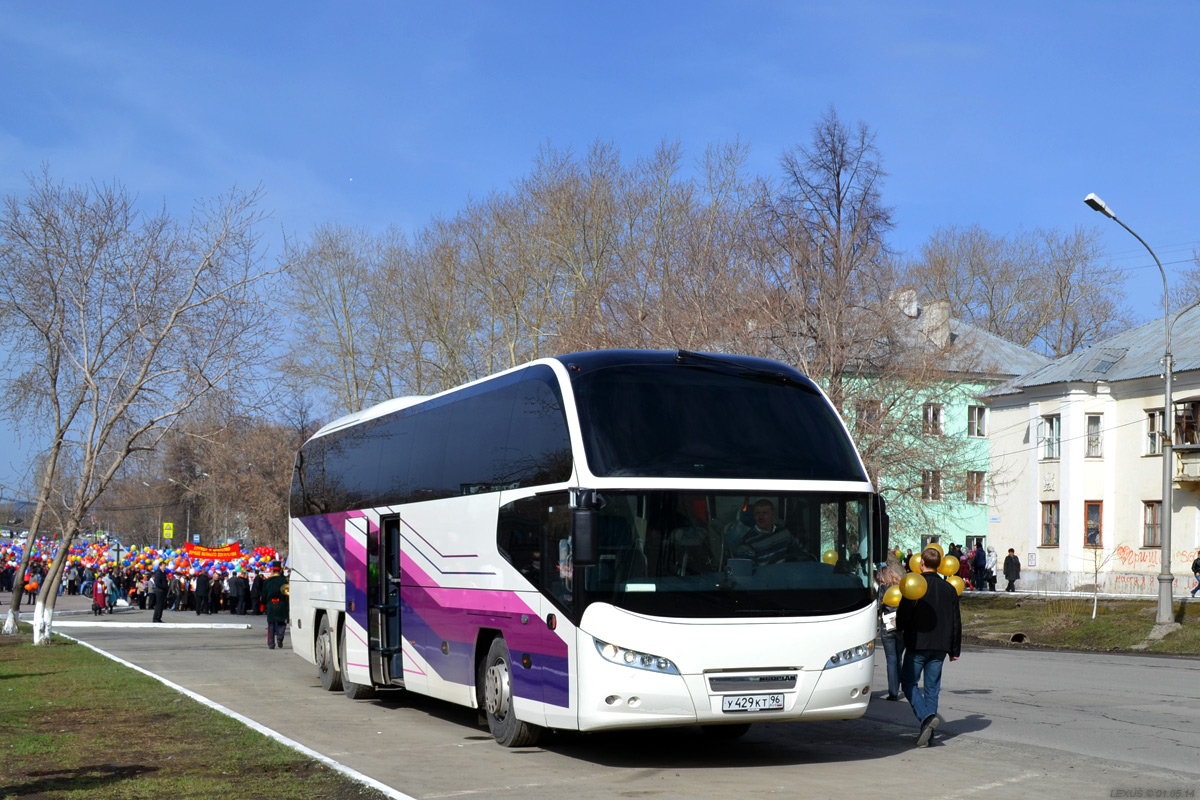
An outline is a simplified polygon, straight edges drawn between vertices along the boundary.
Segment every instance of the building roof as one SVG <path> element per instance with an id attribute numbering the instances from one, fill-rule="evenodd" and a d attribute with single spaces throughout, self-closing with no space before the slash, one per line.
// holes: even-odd
<path id="1" fill-rule="evenodd" d="M 954 347 L 946 368 L 957 372 L 979 373 L 999 379 L 1020 376 L 1042 368 L 1051 363 L 1047 357 L 961 320 L 950 319 L 952 342 L 962 347 Z"/>
<path id="2" fill-rule="evenodd" d="M 1156 319 L 1097 343 L 1081 351 L 1063 357 L 996 387 L 989 394 L 998 396 L 1018 393 L 1029 388 L 1059 383 L 1104 381 L 1113 382 L 1161 376 L 1164 351 L 1164 320 Z M 1200 312 L 1181 316 L 1171 330 L 1171 346 L 1175 373 L 1200 369 Z"/>
<path id="3" fill-rule="evenodd" d="M 970 323 L 949 316 L 949 304 L 944 301 L 918 303 L 910 296 L 899 303 L 899 335 L 908 343 L 908 347 L 927 354 L 936 354 L 940 368 L 947 372 L 984 380 L 1003 381 L 1040 369 L 1051 362 L 1047 357 L 1025 347 L 1002 338 Z"/>

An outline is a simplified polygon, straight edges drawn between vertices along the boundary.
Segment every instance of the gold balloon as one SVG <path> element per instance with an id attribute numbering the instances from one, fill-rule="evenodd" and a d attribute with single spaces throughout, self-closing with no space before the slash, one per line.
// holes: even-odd
<path id="1" fill-rule="evenodd" d="M 838 559 L 838 555 L 836 551 L 831 549 L 826 551 L 822 555 L 822 561 L 826 564 L 832 565 L 837 563 Z"/>
<path id="2" fill-rule="evenodd" d="M 953 575 L 947 578 L 947 582 L 954 587 L 957 593 L 961 595 L 965 588 L 965 581 L 957 575 Z"/>
<path id="3" fill-rule="evenodd" d="M 899 585 L 892 585 L 887 588 L 883 595 L 881 602 L 885 605 L 893 607 L 898 606 L 903 596 Z"/>
<path id="4" fill-rule="evenodd" d="M 917 600 L 924 596 L 928 588 L 925 577 L 919 573 L 913 572 L 905 575 L 899 584 L 901 592 L 904 598 L 911 600 Z"/>
<path id="5" fill-rule="evenodd" d="M 954 556 L 944 556 L 941 561 L 936 571 L 945 576 L 957 575 L 960 568 L 960 563 L 958 558 Z"/>
<path id="6" fill-rule="evenodd" d="M 926 547 L 927 549 L 930 548 L 937 550 L 940 556 L 944 556 L 945 554 L 943 547 L 937 542 L 930 542 Z"/>
<path id="7" fill-rule="evenodd" d="M 914 554 L 909 560 L 908 564 L 910 572 L 916 573 L 920 573 L 922 569 L 922 560 L 920 554 Z"/>

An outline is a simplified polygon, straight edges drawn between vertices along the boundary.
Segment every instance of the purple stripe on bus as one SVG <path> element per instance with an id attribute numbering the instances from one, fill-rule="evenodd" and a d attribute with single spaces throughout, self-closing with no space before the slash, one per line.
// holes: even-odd
<path id="1" fill-rule="evenodd" d="M 404 585 L 401 589 L 402 603 L 402 634 L 436 674 L 445 680 L 466 685 L 475 685 L 475 636 L 480 627 L 500 630 L 512 654 L 510 664 L 514 695 L 569 708 L 569 678 L 565 644 L 535 616 L 522 625 L 520 615 L 487 615 L 473 609 L 448 608 L 440 604 L 422 587 Z M 526 669 L 520 663 L 523 654 L 530 655 L 530 668 Z M 561 649 L 561 654 L 545 652 L 549 648 Z M 442 652 L 442 642 L 446 643 L 446 653 Z"/>
<path id="2" fill-rule="evenodd" d="M 300 518 L 299 521 L 323 549 L 330 554 L 338 565 L 344 569 L 345 563 L 345 522 L 353 515 L 350 513 L 336 513 L 338 514 L 319 515 Z"/>

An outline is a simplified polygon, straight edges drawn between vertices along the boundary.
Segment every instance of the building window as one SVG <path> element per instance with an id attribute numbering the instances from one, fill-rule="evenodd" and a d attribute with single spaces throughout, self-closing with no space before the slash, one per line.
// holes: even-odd
<path id="1" fill-rule="evenodd" d="M 1055 460 L 1060 458 L 1061 422 L 1060 414 L 1042 416 L 1040 426 L 1041 430 L 1042 456 L 1043 460 Z"/>
<path id="2" fill-rule="evenodd" d="M 980 504 L 987 502 L 986 489 L 986 477 L 987 473 L 983 471 L 967 471 L 967 496 L 968 502 Z"/>
<path id="3" fill-rule="evenodd" d="M 926 501 L 940 501 L 942 498 L 942 475 L 941 470 L 924 470 L 922 476 L 922 498 Z"/>
<path id="4" fill-rule="evenodd" d="M 987 436 L 987 428 L 986 424 L 987 420 L 986 413 L 987 410 L 985 406 L 969 406 L 968 411 L 967 432 L 969 437 L 981 438 Z"/>
<path id="5" fill-rule="evenodd" d="M 1101 527 L 1102 515 L 1102 501 L 1086 501 L 1084 518 L 1085 524 L 1085 546 L 1097 548 L 1102 547 L 1102 531 Z"/>
<path id="6" fill-rule="evenodd" d="M 1086 457 L 1093 458 L 1100 458 L 1102 455 L 1102 425 L 1103 417 L 1100 415 L 1088 415 L 1086 419 L 1087 425 Z"/>
<path id="7" fill-rule="evenodd" d="M 882 414 L 882 403 L 878 400 L 857 400 L 855 404 L 856 414 L 856 431 L 877 431 Z"/>
<path id="8" fill-rule="evenodd" d="M 1042 502 L 1042 521 L 1041 546 L 1057 547 L 1059 543 L 1059 502 Z"/>
<path id="9" fill-rule="evenodd" d="M 1192 401 L 1184 403 L 1176 403 L 1176 444 L 1193 445 L 1200 444 L 1200 437 L 1197 426 L 1197 418 L 1200 414 L 1200 402 Z"/>
<path id="10" fill-rule="evenodd" d="M 1161 436 L 1163 429 L 1163 412 L 1159 410 L 1147 412 L 1147 444 L 1146 455 L 1158 455 L 1162 453 L 1161 444 Z"/>
<path id="11" fill-rule="evenodd" d="M 1161 501 L 1145 501 L 1144 506 L 1144 526 L 1143 547 L 1161 547 L 1161 529 L 1160 518 L 1162 505 Z"/>
<path id="12" fill-rule="evenodd" d="M 942 404 L 938 403 L 926 403 L 923 408 L 923 432 L 927 435 L 942 435 L 944 432 L 944 408 Z"/>

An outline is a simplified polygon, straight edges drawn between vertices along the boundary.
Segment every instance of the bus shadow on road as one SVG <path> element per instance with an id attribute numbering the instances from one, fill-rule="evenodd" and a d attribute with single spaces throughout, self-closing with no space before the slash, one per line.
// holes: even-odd
<path id="1" fill-rule="evenodd" d="M 586 733 L 553 730 L 544 731 L 536 747 L 515 749 L 513 753 L 551 752 L 564 757 L 607 767 L 653 769 L 702 769 L 862 762 L 888 758 L 914 749 L 918 726 L 907 703 L 873 703 L 866 716 L 855 720 L 786 723 L 758 722 L 741 738 L 727 739 L 705 733 L 699 726 L 640 729 Z M 387 691 L 368 702 L 401 713 L 405 711 L 426 716 L 461 729 L 463 741 L 486 741 L 492 738 L 475 710 L 400 691 Z M 942 742 L 987 728 L 991 721 L 976 714 L 963 718 L 944 720 L 937 733 Z"/>

